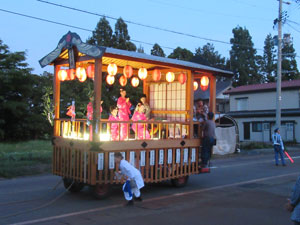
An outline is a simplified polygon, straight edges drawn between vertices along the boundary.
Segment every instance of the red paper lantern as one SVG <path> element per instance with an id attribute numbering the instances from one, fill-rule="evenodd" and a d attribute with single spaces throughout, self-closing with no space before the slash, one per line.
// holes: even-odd
<path id="1" fill-rule="evenodd" d="M 123 73 L 126 78 L 130 78 L 133 74 L 133 69 L 130 65 L 126 65 L 123 70 Z"/>
<path id="2" fill-rule="evenodd" d="M 124 87 L 124 85 L 125 87 L 127 83 L 127 79 L 125 75 L 124 75 L 120 77 L 119 80 L 120 85 Z"/>
<path id="3" fill-rule="evenodd" d="M 208 88 L 209 82 L 209 78 L 207 76 L 203 76 L 200 81 L 200 87 L 202 91 L 206 91 Z"/>
<path id="4" fill-rule="evenodd" d="M 74 80 L 76 76 L 76 73 L 75 69 L 68 69 L 67 72 L 68 76 L 68 80 Z"/>
<path id="5" fill-rule="evenodd" d="M 106 80 L 107 84 L 112 85 L 115 81 L 115 76 L 113 75 L 107 75 Z"/>
<path id="6" fill-rule="evenodd" d="M 154 81 L 159 81 L 161 78 L 161 74 L 160 70 L 156 69 L 155 69 L 152 74 L 152 77 Z"/>
<path id="7" fill-rule="evenodd" d="M 178 80 L 180 84 L 184 84 L 186 82 L 187 78 L 185 73 L 180 73 L 178 77 Z"/>
<path id="8" fill-rule="evenodd" d="M 175 79 L 175 74 L 172 72 L 168 72 L 166 75 L 166 80 L 169 82 L 173 82 Z"/>
<path id="9" fill-rule="evenodd" d="M 107 68 L 107 71 L 109 75 L 113 75 L 113 76 L 117 74 L 117 71 L 118 69 L 116 64 L 112 63 L 113 64 L 109 64 Z"/>
<path id="10" fill-rule="evenodd" d="M 194 90 L 195 92 L 198 88 L 198 82 L 196 81 L 193 82 Z"/>
<path id="11" fill-rule="evenodd" d="M 76 75 L 78 79 L 80 82 L 84 82 L 85 81 L 87 77 L 86 70 L 82 67 L 78 67 L 76 70 Z"/>
<path id="12" fill-rule="evenodd" d="M 87 76 L 92 79 L 94 79 L 95 69 L 95 68 L 94 64 L 90 64 L 87 68 Z"/>
<path id="13" fill-rule="evenodd" d="M 146 79 L 147 77 L 147 69 L 143 67 L 141 67 L 138 72 L 138 77 L 142 80 Z"/>
<path id="14" fill-rule="evenodd" d="M 67 72 L 66 70 L 62 69 L 63 70 L 59 70 L 58 73 L 58 79 L 61 81 L 65 81 L 67 78 L 68 77 Z"/>
<path id="15" fill-rule="evenodd" d="M 139 79 L 137 77 L 133 77 L 131 80 L 131 83 L 133 87 L 137 87 L 139 84 Z"/>

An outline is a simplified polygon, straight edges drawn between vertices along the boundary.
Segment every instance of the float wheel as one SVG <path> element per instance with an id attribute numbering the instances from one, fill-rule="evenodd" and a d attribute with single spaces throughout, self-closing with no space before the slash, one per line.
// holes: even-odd
<path id="1" fill-rule="evenodd" d="M 84 187 L 84 183 L 79 182 L 75 181 L 74 182 L 73 184 L 72 183 L 73 181 L 72 179 L 67 178 L 63 178 L 64 187 L 67 189 L 69 188 L 69 191 L 73 193 L 80 192 Z M 71 184 L 72 184 L 71 188 L 70 186 Z"/>
<path id="2" fill-rule="evenodd" d="M 91 186 L 94 197 L 98 199 L 102 199 L 106 198 L 110 195 L 111 189 L 111 188 L 110 184 L 96 184 L 95 186 Z"/>
<path id="3" fill-rule="evenodd" d="M 184 177 L 175 178 L 177 179 L 172 179 L 171 182 L 174 187 L 183 187 L 187 184 L 189 176 L 182 176 Z"/>

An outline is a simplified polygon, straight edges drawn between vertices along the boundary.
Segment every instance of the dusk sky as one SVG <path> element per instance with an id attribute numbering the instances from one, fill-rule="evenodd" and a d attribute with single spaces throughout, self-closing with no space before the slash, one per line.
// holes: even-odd
<path id="1" fill-rule="evenodd" d="M 273 29 L 273 21 L 278 15 L 278 0 L 207 0 L 189 0 L 185 1 L 173 0 L 130 0 L 126 1 L 118 0 L 105 1 L 93 0 L 80 1 L 76 0 L 48 0 L 51 2 L 117 18 L 121 17 L 126 20 L 194 35 L 203 38 L 218 40 L 229 43 L 232 36 L 232 29 L 238 26 L 248 28 L 258 54 L 262 54 L 265 39 L 268 34 L 276 35 L 277 31 Z M 55 48 L 60 38 L 69 31 L 76 32 L 84 42 L 90 36 L 91 32 L 49 23 L 0 11 L 0 39 L 9 46 L 11 51 L 27 51 L 27 61 L 37 74 L 41 74 L 44 70 L 52 72 L 53 68 L 49 65 L 42 70 L 37 61 Z M 93 31 L 100 18 L 99 16 L 91 15 L 51 5 L 34 0 L 1 0 L 0 10 L 6 10 L 83 28 Z M 228 58 L 231 45 L 166 32 L 127 23 L 131 39 L 152 44 L 156 43 L 167 48 L 162 48 L 167 55 L 171 53 L 173 48 L 180 47 L 189 49 L 194 53 L 196 48 L 201 47 L 208 42 L 213 43 L 217 51 L 223 56 Z M 288 23 L 283 26 L 283 33 L 290 33 L 292 37 L 297 56 L 298 69 L 300 64 L 300 5 L 291 0 L 291 5 L 283 4 L 283 9 L 289 14 Z M 137 47 L 142 46 L 148 55 L 153 46 L 135 42 Z M 109 23 L 113 29 L 116 21 L 108 18 Z"/>

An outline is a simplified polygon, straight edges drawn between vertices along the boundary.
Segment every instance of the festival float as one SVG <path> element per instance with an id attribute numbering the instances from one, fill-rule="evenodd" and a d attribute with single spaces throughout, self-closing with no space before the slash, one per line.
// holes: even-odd
<path id="1" fill-rule="evenodd" d="M 201 137 L 201 123 L 193 121 L 194 90 L 198 90 L 198 85 L 203 91 L 210 87 L 209 111 L 216 113 L 216 77 L 232 77 L 231 72 L 195 63 L 150 55 L 146 54 L 83 43 L 76 33 L 69 32 L 61 38 L 55 49 L 39 61 L 42 68 L 48 65 L 54 66 L 53 96 L 54 110 L 53 163 L 52 173 L 63 178 L 65 187 L 72 185 L 69 191 L 78 192 L 86 185 L 90 186 L 97 198 L 104 198 L 109 192 L 112 184 L 123 183 L 114 175 L 118 169 L 114 161 L 114 152 L 121 152 L 127 161 L 139 169 L 146 183 L 154 183 L 171 180 L 174 186 L 184 186 L 187 182 L 190 175 L 199 173 Z M 117 81 L 123 86 L 131 85 L 136 88 L 142 81 L 143 93 L 147 95 L 151 111 L 151 120 L 145 121 L 111 121 L 101 118 L 101 88 L 103 80 L 113 87 Z M 60 108 L 60 84 L 69 79 L 76 79 L 84 85 L 87 79 L 93 79 L 94 87 L 93 103 L 89 105 L 93 113 L 91 118 L 77 118 L 74 101 L 70 106 L 67 113 L 72 118 L 64 118 Z M 139 135 L 132 131 L 133 126 L 139 127 L 144 135 Z M 120 138 L 125 126 L 127 135 Z M 120 80 L 116 81 L 116 74 L 122 74 Z M 111 135 L 112 129 L 119 135 Z"/>

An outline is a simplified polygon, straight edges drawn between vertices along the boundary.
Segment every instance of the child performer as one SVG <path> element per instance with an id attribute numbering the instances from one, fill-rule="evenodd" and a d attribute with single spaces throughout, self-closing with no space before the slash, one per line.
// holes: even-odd
<path id="1" fill-rule="evenodd" d="M 130 110 L 131 104 L 128 97 L 127 99 L 126 96 L 126 90 L 124 89 L 120 89 L 120 95 L 122 95 L 118 98 L 117 105 L 118 109 L 119 107 L 119 120 L 122 121 L 129 121 L 129 115 L 131 114 Z M 128 136 L 128 124 L 121 124 L 120 131 L 120 140 L 125 140 Z"/>
<path id="2" fill-rule="evenodd" d="M 147 127 L 148 125 L 146 124 L 138 123 L 133 123 L 132 126 L 132 130 L 138 135 L 138 139 L 150 139 L 150 135 L 148 130 Z M 147 119 L 144 113 L 145 109 L 143 104 L 142 103 L 138 103 L 137 108 L 138 106 L 138 109 L 134 114 L 132 117 L 132 120 L 135 121 L 147 121 Z M 137 128 L 137 132 L 136 130 Z"/>
<path id="3" fill-rule="evenodd" d="M 115 162 L 120 165 L 119 166 L 122 175 L 126 176 L 128 178 L 127 179 L 122 189 L 123 189 L 125 199 L 127 200 L 127 204 L 125 205 L 129 206 L 134 204 L 132 199 L 134 194 L 136 202 L 137 201 L 142 201 L 140 190 L 140 189 L 144 187 L 144 182 L 141 174 L 140 171 L 130 164 L 128 161 L 124 160 L 122 154 L 119 152 L 114 154 Z"/>
<path id="4" fill-rule="evenodd" d="M 119 124 L 117 123 L 110 123 L 110 127 L 111 139 L 115 141 L 119 139 Z M 110 111 L 111 113 L 109 117 L 108 121 L 119 121 L 119 119 L 117 115 L 118 113 L 118 108 L 116 106 L 112 106 L 111 108 L 110 106 Z"/>

